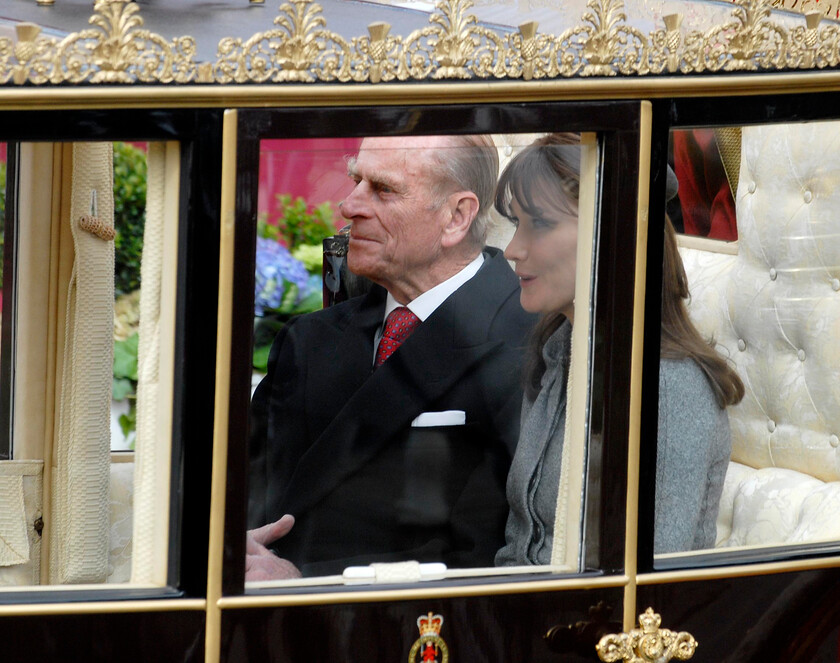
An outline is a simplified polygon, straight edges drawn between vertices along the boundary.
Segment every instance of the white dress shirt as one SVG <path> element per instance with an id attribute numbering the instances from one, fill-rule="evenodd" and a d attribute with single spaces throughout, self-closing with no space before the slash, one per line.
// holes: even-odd
<path id="1" fill-rule="evenodd" d="M 482 252 L 476 258 L 456 274 L 415 298 L 405 306 L 415 314 L 422 323 L 451 295 L 478 272 L 485 259 Z M 377 329 L 374 340 L 374 360 L 379 342 L 384 332 L 384 326 L 388 316 L 392 311 L 402 305 L 388 292 L 382 323 Z"/>

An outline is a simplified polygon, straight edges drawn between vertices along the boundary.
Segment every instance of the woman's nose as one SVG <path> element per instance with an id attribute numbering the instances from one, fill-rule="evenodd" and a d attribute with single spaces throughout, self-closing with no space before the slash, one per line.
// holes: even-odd
<path id="1" fill-rule="evenodd" d="M 524 260 L 527 256 L 526 244 L 522 238 L 519 229 L 517 229 L 510 241 L 504 252 L 504 255 L 506 259 L 518 262 Z"/>

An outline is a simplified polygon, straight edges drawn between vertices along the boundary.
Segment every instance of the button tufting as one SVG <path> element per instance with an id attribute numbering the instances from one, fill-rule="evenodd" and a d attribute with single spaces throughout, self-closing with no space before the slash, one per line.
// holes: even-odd
<path id="1" fill-rule="evenodd" d="M 829 437 L 829 441 L 830 445 L 834 448 L 837 448 L 840 444 L 840 440 L 837 435 L 832 435 Z"/>
<path id="2" fill-rule="evenodd" d="M 811 202 L 813 198 L 813 194 L 810 190 L 806 190 L 804 193 L 803 198 L 805 203 L 809 203 Z"/>
<path id="3" fill-rule="evenodd" d="M 831 286 L 834 291 L 840 291 L 840 279 L 834 278 L 831 282 Z"/>
<path id="4" fill-rule="evenodd" d="M 748 190 L 751 194 L 755 192 L 756 190 L 756 183 L 754 182 L 750 182 L 748 186 Z"/>
<path id="5" fill-rule="evenodd" d="M 738 347 L 738 349 L 742 352 L 746 350 L 746 344 L 744 340 L 743 339 L 739 339 L 737 343 Z"/>
<path id="6" fill-rule="evenodd" d="M 806 356 L 805 353 L 804 349 L 799 349 L 797 353 L 798 358 L 800 361 L 804 361 Z"/>
<path id="7" fill-rule="evenodd" d="M 776 423 L 772 420 L 768 420 L 767 424 L 767 428 L 770 433 L 774 432 L 776 428 Z"/>
<path id="8" fill-rule="evenodd" d="M 776 280 L 777 276 L 777 272 L 775 268 L 770 268 L 769 273 L 770 279 L 774 281 Z"/>

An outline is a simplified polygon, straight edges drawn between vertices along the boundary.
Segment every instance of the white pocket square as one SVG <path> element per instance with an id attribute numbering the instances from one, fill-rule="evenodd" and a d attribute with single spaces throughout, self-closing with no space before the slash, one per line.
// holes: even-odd
<path id="1" fill-rule="evenodd" d="M 466 415 L 464 411 L 458 410 L 450 410 L 438 412 L 425 412 L 420 414 L 412 421 L 411 426 L 417 427 L 454 426 L 463 426 L 466 422 Z"/>

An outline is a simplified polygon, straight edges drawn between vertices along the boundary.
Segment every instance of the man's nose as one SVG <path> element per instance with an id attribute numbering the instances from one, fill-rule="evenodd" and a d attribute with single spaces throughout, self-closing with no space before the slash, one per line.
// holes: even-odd
<path id="1" fill-rule="evenodd" d="M 364 194 L 361 190 L 365 186 L 364 183 L 358 183 L 353 189 L 344 199 L 339 205 L 339 209 L 342 215 L 345 219 L 350 220 L 354 217 L 363 214 L 365 202 L 364 201 Z"/>
<path id="2" fill-rule="evenodd" d="M 339 211 L 344 218 L 348 220 L 351 218 L 351 214 L 348 211 L 348 207 L 346 206 L 347 198 L 339 202 L 338 205 Z"/>

